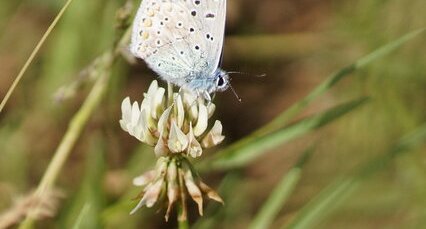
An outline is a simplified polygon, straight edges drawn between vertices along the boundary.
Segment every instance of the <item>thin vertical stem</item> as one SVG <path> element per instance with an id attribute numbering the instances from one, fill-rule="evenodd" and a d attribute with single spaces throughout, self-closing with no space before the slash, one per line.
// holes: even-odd
<path id="1" fill-rule="evenodd" d="M 10 97 L 16 87 L 22 78 L 24 74 L 40 49 L 50 34 L 72 1 L 73 0 L 68 0 L 64 5 L 58 14 L 48 28 L 36 46 L 33 50 L 29 57 L 13 82 L 11 86 L 3 99 L 0 104 L 0 113 L 1 113 Z"/>
<path id="2" fill-rule="evenodd" d="M 95 109 L 100 103 L 107 88 L 108 82 L 110 77 L 109 68 L 106 67 L 98 78 L 96 82 L 84 103 L 77 113 L 74 116 L 69 126 L 50 163 L 40 183 L 36 190 L 35 195 L 36 199 L 42 198 L 42 197 L 48 190 L 52 189 L 55 182 L 63 166 L 70 154 L 74 145 Z M 32 228 L 34 221 L 39 210 L 39 206 L 34 206 L 27 215 L 25 219 L 21 224 L 19 228 L 21 229 Z M 109 58 L 105 66 L 110 66 L 113 58 Z"/>
<path id="3" fill-rule="evenodd" d="M 178 208 L 178 214 L 177 218 L 178 222 L 178 228 L 181 229 L 188 229 L 189 227 L 188 221 L 187 218 L 186 196 L 185 190 L 184 186 L 185 186 L 183 177 L 184 175 L 180 167 L 178 170 L 178 177 L 180 193 L 181 204 Z M 182 162 L 177 162 L 180 163 Z"/>

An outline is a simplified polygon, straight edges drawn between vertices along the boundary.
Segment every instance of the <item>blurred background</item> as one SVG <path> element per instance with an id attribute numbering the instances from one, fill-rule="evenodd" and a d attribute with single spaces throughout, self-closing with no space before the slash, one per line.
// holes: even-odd
<path id="1" fill-rule="evenodd" d="M 242 138 L 271 120 L 295 102 L 300 100 L 329 75 L 377 48 L 411 31 L 426 26 L 426 0 L 321 0 L 229 0 L 224 55 L 224 70 L 247 72 L 247 75 L 233 75 L 232 82 L 243 102 L 238 102 L 230 91 L 218 94 L 216 98 L 217 111 L 215 117 L 223 122 L 226 140 L 222 148 Z M 230 171 L 204 173 L 202 177 L 224 197 L 226 204 L 222 206 L 209 201 L 205 217 L 197 217 L 195 205 L 191 205 L 190 221 L 194 228 L 246 228 L 263 204 L 276 184 L 291 168 L 306 148 L 315 144 L 314 154 L 304 167 L 302 176 L 293 193 L 270 227 L 276 228 L 290 221 L 315 195 L 341 175 L 354 170 L 357 166 L 387 152 L 404 135 L 426 121 L 426 36 L 421 35 L 398 50 L 348 77 L 314 102 L 296 120 L 319 112 L 339 103 L 363 96 L 370 96 L 370 102 L 326 126 L 267 152 L 248 166 Z M 0 116 L 0 212 L 5 212 L 13 206 L 16 200 L 36 188 L 68 126 L 71 118 L 80 107 L 93 84 L 89 80 L 75 90 L 75 95 L 66 99 L 57 99 L 59 89 L 82 79 L 82 70 L 113 45 L 120 30 L 117 26 L 116 11 L 126 3 L 122 0 L 75 0 L 48 39 Z M 140 61 L 132 64 L 120 57 L 112 67 L 112 75 L 106 95 L 93 114 L 59 176 L 57 187 L 66 194 L 55 217 L 37 222 L 37 228 L 71 228 L 84 207 L 84 203 L 91 203 L 81 228 L 176 228 L 176 222 L 164 223 L 162 210 L 145 208 L 132 217 L 128 213 L 135 204 L 131 199 L 140 191 L 131 185 L 131 178 L 153 167 L 155 160 L 152 149 L 141 144 L 122 130 L 119 125 L 121 101 L 127 96 L 140 101 L 149 84 L 156 76 Z M 426 155 L 424 146 L 395 159 L 369 179 L 324 220 L 317 224 L 314 228 L 423 228 L 426 223 Z M 46 29 L 65 2 L 50 0 L 3 0 L 0 5 L 0 97 L 3 98 L 19 70 Z M 214 154 L 217 148 L 202 155 Z M 255 77 L 265 72 L 266 77 Z"/>

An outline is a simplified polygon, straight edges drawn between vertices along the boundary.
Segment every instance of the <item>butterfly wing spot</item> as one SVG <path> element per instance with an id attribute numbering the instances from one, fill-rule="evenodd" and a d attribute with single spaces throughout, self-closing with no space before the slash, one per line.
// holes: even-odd
<path id="1" fill-rule="evenodd" d="M 146 48 L 144 47 L 140 44 L 137 49 L 139 52 L 145 52 Z"/>
<path id="2" fill-rule="evenodd" d="M 213 36 L 209 33 L 206 34 L 206 39 L 209 41 L 214 41 L 214 40 Z"/>
<path id="3" fill-rule="evenodd" d="M 195 5 L 199 5 L 201 3 L 200 0 L 195 0 L 194 3 Z"/>
<path id="4" fill-rule="evenodd" d="M 183 23 L 180 21 L 176 23 L 176 28 L 183 28 Z"/>
<path id="5" fill-rule="evenodd" d="M 205 18 L 209 19 L 210 17 L 210 19 L 215 18 L 215 14 L 213 13 L 207 13 L 205 16 Z"/>
<path id="6" fill-rule="evenodd" d="M 149 17 L 153 17 L 155 14 L 153 10 L 152 9 L 148 9 L 147 12 L 147 14 Z"/>
<path id="7" fill-rule="evenodd" d="M 149 33 L 145 31 L 143 31 L 142 34 L 142 39 L 144 40 L 148 40 L 149 36 Z"/>
<path id="8" fill-rule="evenodd" d="M 191 15 L 195 17 L 197 15 L 197 11 L 196 10 L 192 10 L 191 13 Z"/>
<path id="9" fill-rule="evenodd" d="M 152 20 L 150 18 L 146 18 L 143 23 L 143 26 L 146 27 L 151 27 L 152 25 Z"/>

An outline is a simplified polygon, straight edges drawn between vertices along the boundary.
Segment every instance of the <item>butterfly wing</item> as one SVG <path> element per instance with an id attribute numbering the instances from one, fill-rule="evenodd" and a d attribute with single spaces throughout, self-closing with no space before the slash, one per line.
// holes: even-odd
<path id="1" fill-rule="evenodd" d="M 226 10 L 226 0 L 215 0 L 199 1 L 193 0 L 195 1 L 190 1 L 195 8 L 199 8 L 199 12 L 197 21 L 202 22 L 201 32 L 203 39 L 206 43 L 207 51 L 206 49 L 207 56 L 207 60 L 206 61 L 210 64 L 206 70 L 208 74 L 212 75 L 216 70 L 219 65 L 223 49 L 224 34 L 225 30 Z"/>
<path id="2" fill-rule="evenodd" d="M 223 43 L 223 39 L 226 7 L 226 0 L 185 0 L 168 0 L 164 1 L 156 0 L 143 0 L 135 19 L 133 27 L 132 40 L 130 48 L 134 55 L 145 60 L 149 67 L 159 74 L 162 79 L 183 87 L 191 77 L 200 73 L 211 74 L 215 71 L 219 62 Z"/>

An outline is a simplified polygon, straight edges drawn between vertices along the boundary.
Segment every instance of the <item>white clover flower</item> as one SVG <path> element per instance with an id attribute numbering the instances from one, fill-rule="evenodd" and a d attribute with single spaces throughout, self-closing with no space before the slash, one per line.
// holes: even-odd
<path id="1" fill-rule="evenodd" d="M 140 105 L 136 102 L 131 103 L 129 98 L 124 99 L 121 106 L 122 116 L 120 122 L 121 128 L 142 142 L 155 147 L 154 149 L 155 153 L 158 157 L 182 153 L 195 158 L 201 156 L 203 148 L 209 148 L 220 144 L 224 139 L 222 132 L 222 125 L 220 121 L 216 120 L 213 127 L 208 131 L 209 119 L 215 111 L 215 105 L 212 103 L 207 104 L 204 99 L 196 97 L 190 93 L 185 91 L 177 93 L 169 89 L 167 95 L 165 89 L 158 86 L 157 81 L 153 81 L 150 86 L 147 93 L 144 94 L 144 99 Z"/>
<path id="2" fill-rule="evenodd" d="M 198 206 L 199 215 L 203 215 L 203 196 L 206 196 L 211 199 L 223 204 L 223 201 L 217 192 L 201 181 L 201 179 L 194 169 L 190 162 L 185 157 L 177 156 L 172 157 L 161 157 L 157 162 L 156 168 L 147 172 L 133 180 L 133 185 L 144 188 L 140 195 L 141 197 L 138 204 L 131 212 L 132 215 L 139 209 L 144 206 L 151 207 L 164 196 L 167 196 L 167 209 L 165 217 L 167 222 L 172 208 L 174 204 L 179 204 L 186 207 L 186 200 L 185 196 L 188 194 Z M 186 218 L 187 214 L 185 207 L 183 209 L 179 218 Z"/>
<path id="3" fill-rule="evenodd" d="M 201 156 L 203 149 L 212 147 L 221 143 L 225 138 L 222 134 L 222 124 L 217 119 L 209 130 L 209 120 L 215 109 L 215 105 L 184 91 L 176 93 L 169 84 L 166 95 L 166 90 L 158 85 L 157 81 L 153 81 L 140 105 L 136 102 L 131 103 L 129 98 L 124 99 L 121 106 L 122 116 L 120 122 L 121 128 L 142 142 L 154 147 L 154 151 L 158 159 L 155 169 L 147 172 L 133 180 L 133 185 L 143 187 L 140 200 L 136 207 L 131 211 L 131 215 L 143 206 L 151 207 L 161 200 L 167 199 L 167 209 L 165 217 L 167 221 L 174 204 L 178 204 L 183 208 L 178 218 L 186 219 L 186 198 L 188 194 L 198 206 L 199 215 L 203 215 L 203 195 L 218 202 L 223 203 L 219 195 L 211 188 L 202 182 L 191 163 L 186 157 L 188 156 L 196 158 Z"/>

